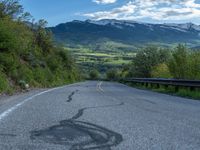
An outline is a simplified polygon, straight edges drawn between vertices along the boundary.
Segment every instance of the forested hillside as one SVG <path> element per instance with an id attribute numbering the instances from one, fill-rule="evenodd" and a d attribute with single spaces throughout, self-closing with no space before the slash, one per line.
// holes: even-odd
<path id="1" fill-rule="evenodd" d="M 52 38 L 51 33 L 46 30 L 45 29 L 47 22 L 43 20 L 36 22 L 32 21 L 34 20 L 30 14 L 23 11 L 23 7 L 19 4 L 18 0 L 0 0 L 0 92 L 11 92 L 14 90 L 24 88 L 24 85 L 27 84 L 32 87 L 48 87 L 53 86 L 60 85 L 73 82 L 79 79 L 76 66 L 73 59 L 68 51 L 54 44 Z"/>

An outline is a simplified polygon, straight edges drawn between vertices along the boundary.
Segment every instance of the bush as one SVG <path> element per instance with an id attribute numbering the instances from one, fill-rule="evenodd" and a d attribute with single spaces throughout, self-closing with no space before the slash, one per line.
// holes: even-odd
<path id="1" fill-rule="evenodd" d="M 96 70 L 92 70 L 89 75 L 90 77 L 90 79 L 94 80 L 98 79 L 99 75 L 99 72 Z"/>
<path id="2" fill-rule="evenodd" d="M 181 45 L 180 45 L 173 51 L 172 56 L 172 57 L 169 62 L 169 66 L 170 72 L 173 76 L 174 78 L 181 79 L 187 79 L 188 77 L 189 69 L 188 60 L 189 56 L 188 58 L 189 55 L 188 50 L 185 46 Z"/>
<path id="3" fill-rule="evenodd" d="M 172 57 L 169 62 L 169 68 L 170 72 L 173 76 L 174 78 L 183 79 L 191 79 L 195 80 L 196 79 L 200 79 L 200 52 L 196 51 L 193 51 L 189 49 L 183 45 L 179 45 L 173 52 Z"/>
<path id="4" fill-rule="evenodd" d="M 9 74 L 11 71 L 19 65 L 19 61 L 17 60 L 20 59 L 13 54 L 7 53 L 0 53 L 0 64 L 5 72 Z"/>
<path id="5" fill-rule="evenodd" d="M 29 88 L 29 84 L 27 83 L 25 82 L 27 81 L 22 80 L 21 79 L 18 83 L 21 88 L 24 89 L 28 89 Z"/>
<path id="6" fill-rule="evenodd" d="M 164 63 L 163 63 L 161 64 L 160 64 L 154 67 L 153 68 L 151 75 L 153 78 L 172 78 L 172 74 L 171 76 L 168 66 Z"/>
<path id="7" fill-rule="evenodd" d="M 53 76 L 50 70 L 49 69 L 39 68 L 35 68 L 33 73 L 34 79 L 37 83 L 41 86 L 47 87 L 50 83 L 54 81 L 56 79 L 53 79 Z"/>
<path id="8" fill-rule="evenodd" d="M 112 69 L 108 71 L 107 71 L 106 75 L 108 80 L 117 80 L 119 77 L 119 73 L 117 69 Z"/>
<path id="9" fill-rule="evenodd" d="M 189 63 L 188 72 L 188 78 L 191 79 L 196 79 L 200 80 L 200 52 L 192 52 L 189 56 L 188 65 Z"/>
<path id="10" fill-rule="evenodd" d="M 4 91 L 8 91 L 10 87 L 9 88 L 9 83 L 6 77 L 6 75 L 1 72 L 0 73 L 0 93 Z"/>
<path id="11" fill-rule="evenodd" d="M 12 29 L 13 29 L 13 28 L 15 24 L 8 19 L 3 19 L 5 20 L 0 20 L 0 51 L 3 52 L 7 52 L 12 50 L 16 50 L 19 44 L 19 42 Z"/>
<path id="12" fill-rule="evenodd" d="M 170 55 L 169 50 L 163 49 L 161 49 L 157 47 L 153 46 L 149 46 L 139 51 L 138 52 L 136 56 L 133 60 L 133 63 L 130 71 L 132 71 L 131 74 L 136 77 L 144 77 L 148 78 L 151 77 L 151 73 L 153 68 L 154 67 L 159 64 L 164 63 L 167 61 L 168 61 Z"/>

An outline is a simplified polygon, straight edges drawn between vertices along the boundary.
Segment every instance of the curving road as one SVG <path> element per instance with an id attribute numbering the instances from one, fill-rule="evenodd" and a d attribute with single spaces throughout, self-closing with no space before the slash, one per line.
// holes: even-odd
<path id="1" fill-rule="evenodd" d="M 135 89 L 118 83 L 93 81 L 89 81 L 43 91 L 34 91 L 21 95 L 0 99 L 0 150 L 90 150 L 177 150 L 200 150 L 200 102 L 153 92 Z"/>

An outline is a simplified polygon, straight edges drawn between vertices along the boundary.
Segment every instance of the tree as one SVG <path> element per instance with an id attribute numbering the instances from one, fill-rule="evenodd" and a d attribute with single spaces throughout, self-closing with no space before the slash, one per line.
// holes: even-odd
<path id="1" fill-rule="evenodd" d="M 106 74 L 108 80 L 117 80 L 119 77 L 119 73 L 117 69 L 110 69 L 112 70 L 108 70 Z"/>
<path id="2" fill-rule="evenodd" d="M 151 77 L 151 72 L 154 66 L 158 65 L 158 64 L 166 62 L 169 58 L 170 54 L 168 53 L 170 52 L 164 49 L 161 49 L 157 47 L 151 46 L 149 46 L 139 51 L 133 61 L 132 67 L 131 69 L 133 76 L 138 77 Z"/>
<path id="3" fill-rule="evenodd" d="M 19 16 L 23 14 L 23 9 L 22 5 L 20 5 L 18 0 L 0 0 L 0 18 L 11 17 L 9 18 L 15 19 L 19 17 Z"/>
<path id="4" fill-rule="evenodd" d="M 28 21 L 29 22 L 33 20 L 34 20 L 32 15 L 30 13 L 26 12 L 22 14 L 18 19 L 19 22 L 24 22 Z"/>
<path id="5" fill-rule="evenodd" d="M 36 23 L 36 25 L 38 28 L 39 29 L 43 29 L 47 26 L 48 22 L 46 20 L 42 19 L 40 20 Z"/>
<path id="6" fill-rule="evenodd" d="M 188 70 L 189 68 L 188 73 L 188 78 L 191 79 L 198 79 L 199 81 L 200 77 L 200 52 L 199 52 L 193 51 L 195 52 L 191 52 L 188 59 L 189 59 L 188 62 L 189 65 Z"/>
<path id="7" fill-rule="evenodd" d="M 99 75 L 99 72 L 96 70 L 92 70 L 89 75 L 90 77 L 90 79 L 94 80 L 98 79 Z"/>
<path id="8" fill-rule="evenodd" d="M 36 22 L 37 30 L 35 31 L 36 43 L 36 44 L 40 46 L 42 49 L 44 53 L 49 52 L 53 49 L 52 35 L 51 32 L 47 31 L 45 28 L 47 24 L 47 21 L 46 21 L 42 19 L 43 20 L 39 20 L 37 24 Z"/>
<path id="9" fill-rule="evenodd" d="M 172 78 L 171 73 L 170 75 L 169 66 L 168 68 L 167 64 L 163 63 L 161 64 L 156 65 L 158 66 L 153 67 L 153 69 L 151 75 L 152 77 L 157 78 Z"/>
<path id="10" fill-rule="evenodd" d="M 13 23 L 8 20 L 1 20 L 0 23 L 0 52 L 6 52 L 10 51 L 14 49 L 16 49 L 17 45 L 16 47 L 16 40 L 15 35 L 12 30 L 13 24 Z"/>
<path id="11" fill-rule="evenodd" d="M 180 44 L 181 45 L 178 45 L 174 51 L 173 50 L 172 57 L 169 62 L 169 67 L 170 71 L 174 78 L 181 79 L 186 79 L 188 76 L 189 67 L 188 63 L 188 59 L 189 53 L 186 47 L 185 46 Z"/>

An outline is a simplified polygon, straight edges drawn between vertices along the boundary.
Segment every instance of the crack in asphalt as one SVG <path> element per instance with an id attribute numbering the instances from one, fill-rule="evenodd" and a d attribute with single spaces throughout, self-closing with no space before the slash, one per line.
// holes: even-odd
<path id="1" fill-rule="evenodd" d="M 71 102 L 72 101 L 72 97 L 79 91 L 77 90 L 75 91 L 73 91 L 68 97 L 68 98 L 67 102 Z"/>
<path id="2" fill-rule="evenodd" d="M 5 138 L 5 136 L 12 137 L 16 137 L 18 135 L 13 134 L 1 133 L 0 132 L 0 136 L 4 136 Z"/>
<path id="3" fill-rule="evenodd" d="M 86 107 L 78 110 L 78 113 L 71 118 L 71 120 L 75 120 L 80 118 L 83 114 L 85 110 L 91 109 L 100 108 L 113 107 L 120 106 L 124 105 L 123 101 L 122 103 L 113 105 L 108 105 L 93 107 Z"/>
<path id="4" fill-rule="evenodd" d="M 123 139 L 122 135 L 106 128 L 95 124 L 83 121 L 79 121 L 78 119 L 82 116 L 86 110 L 93 109 L 112 107 L 115 107 L 124 105 L 123 101 L 122 103 L 111 105 L 96 106 L 92 107 L 87 107 L 79 109 L 77 113 L 69 119 L 64 120 L 60 121 L 58 125 L 55 125 L 42 130 L 32 131 L 30 132 L 31 134 L 30 138 L 33 140 L 41 140 L 45 142 L 54 144 L 65 145 L 70 147 L 69 150 L 99 150 L 97 149 L 104 150 L 111 150 L 111 147 L 116 146 L 121 143 Z M 73 95 L 79 90 L 76 90 L 70 94 L 68 98 L 69 98 L 67 102 L 71 102 Z"/>

